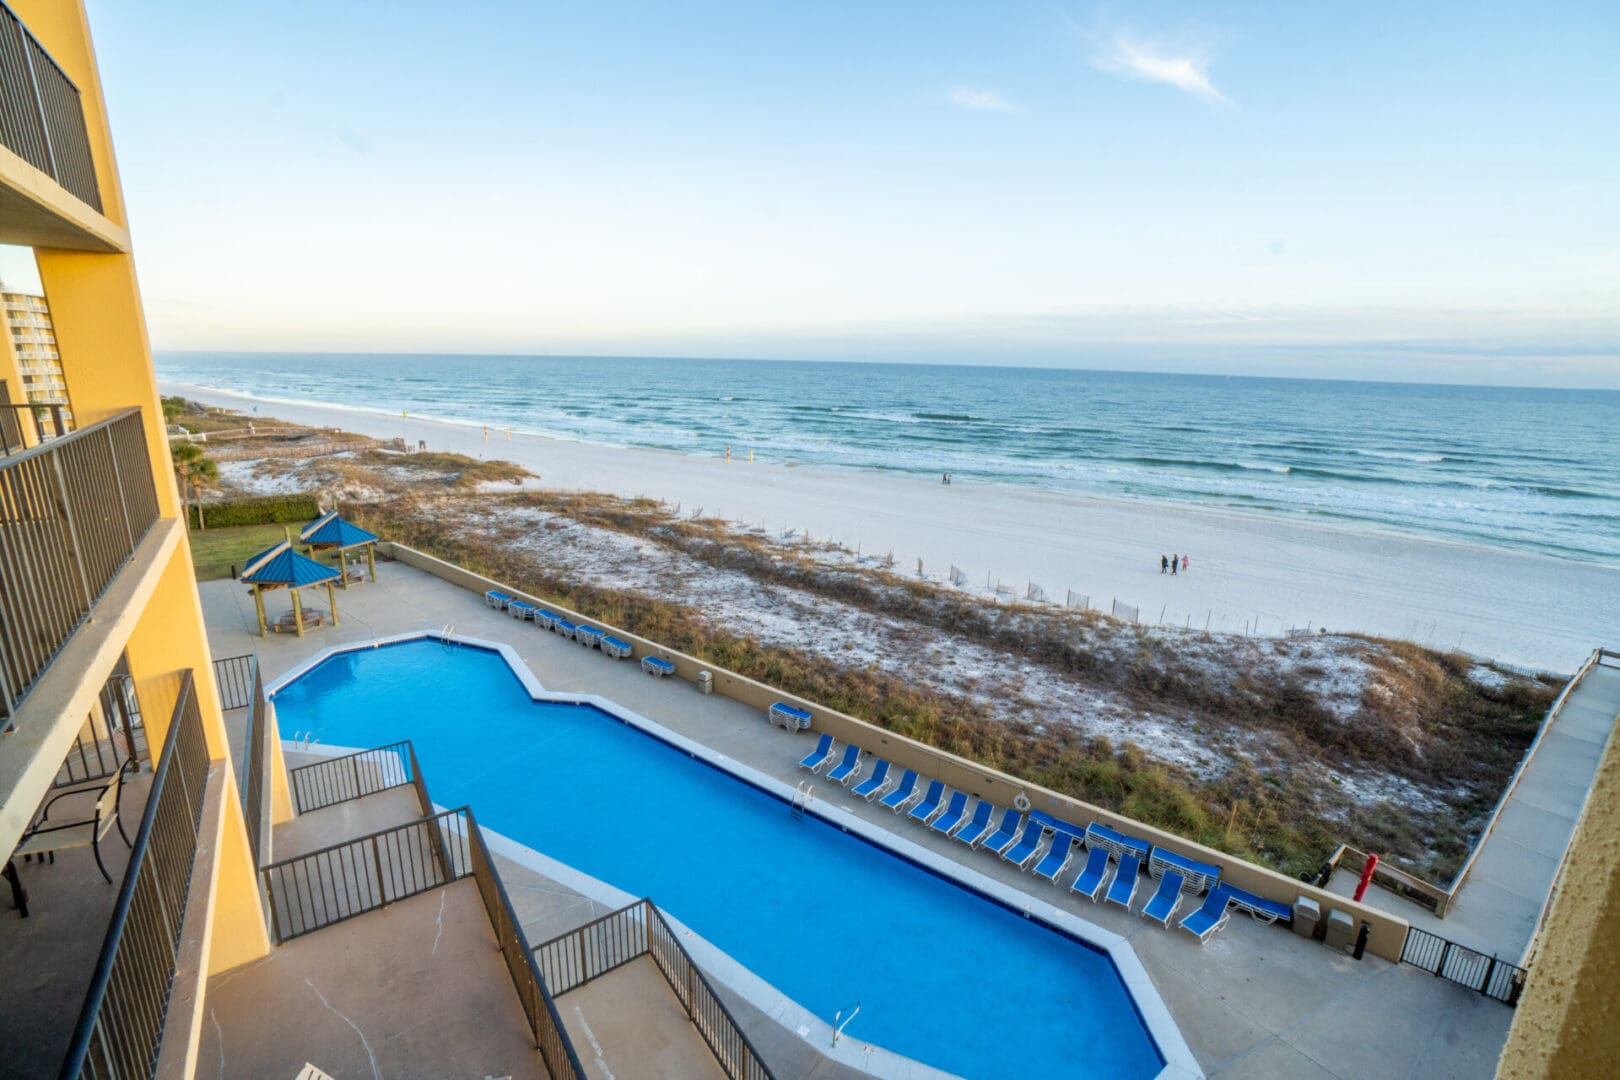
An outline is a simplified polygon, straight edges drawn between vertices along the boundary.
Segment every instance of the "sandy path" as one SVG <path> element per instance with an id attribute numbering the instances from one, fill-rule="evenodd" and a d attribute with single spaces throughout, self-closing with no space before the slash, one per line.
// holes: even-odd
<path id="1" fill-rule="evenodd" d="M 1409 638 L 1515 664 L 1569 672 L 1597 645 L 1620 646 L 1620 569 L 1393 534 L 1331 527 L 1267 516 L 963 483 L 947 486 L 910 475 L 824 470 L 745 460 L 745 450 L 732 461 L 656 450 L 628 450 L 536 436 L 492 433 L 486 445 L 481 429 L 321 405 L 258 402 L 247 396 L 165 381 L 163 392 L 294 421 L 428 443 L 429 449 L 512 460 L 541 475 L 545 486 L 649 497 L 775 530 L 799 529 L 870 552 L 894 551 L 898 566 L 941 576 L 955 563 L 978 588 L 998 579 L 1022 591 L 1031 580 L 1060 602 L 1071 588 L 1106 610 L 1113 599 L 1139 606 L 1141 618 L 1237 631 L 1256 621 L 1264 634 L 1309 625 Z M 1158 556 L 1173 550 L 1191 553 L 1191 573 L 1173 578 L 1159 573 Z"/>

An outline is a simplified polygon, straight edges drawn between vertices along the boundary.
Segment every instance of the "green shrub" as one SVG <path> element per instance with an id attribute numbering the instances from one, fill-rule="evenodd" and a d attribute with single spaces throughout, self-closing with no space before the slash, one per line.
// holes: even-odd
<path id="1" fill-rule="evenodd" d="M 216 528 L 283 523 L 305 523 L 318 517 L 322 511 L 313 495 L 287 495 L 243 498 L 205 504 L 206 521 L 208 528 Z M 188 526 L 193 529 L 198 527 L 196 506 L 187 506 Z"/>

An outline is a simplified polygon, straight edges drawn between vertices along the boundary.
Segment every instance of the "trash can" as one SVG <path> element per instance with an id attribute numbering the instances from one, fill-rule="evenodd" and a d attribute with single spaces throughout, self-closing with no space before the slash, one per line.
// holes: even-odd
<path id="1" fill-rule="evenodd" d="M 702 694 L 711 694 L 713 689 L 713 677 L 711 672 L 705 670 L 699 672 L 697 679 L 698 688 Z"/>
<path id="2" fill-rule="evenodd" d="M 1305 896 L 1298 896 L 1293 906 L 1292 927 L 1295 933 L 1308 939 L 1314 937 L 1321 918 L 1320 906 L 1316 900 Z"/>
<path id="3" fill-rule="evenodd" d="M 1348 913 L 1333 908 L 1327 915 L 1324 943 L 1329 947 L 1341 951 L 1347 951 L 1353 944 L 1356 931 L 1355 922 Z"/>

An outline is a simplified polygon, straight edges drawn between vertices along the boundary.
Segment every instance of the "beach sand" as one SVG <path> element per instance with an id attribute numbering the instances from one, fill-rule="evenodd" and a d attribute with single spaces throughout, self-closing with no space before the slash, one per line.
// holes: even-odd
<path id="1" fill-rule="evenodd" d="M 1106 612 L 1115 599 L 1138 608 L 1140 621 L 1275 635 L 1306 627 L 1404 638 L 1505 663 L 1560 672 L 1572 671 L 1596 646 L 1620 647 L 1620 569 L 1378 531 L 1346 529 L 1266 515 L 1051 492 L 885 472 L 833 470 L 747 460 L 747 447 L 735 447 L 728 463 L 721 445 L 712 457 L 645 449 L 625 449 L 491 429 L 487 444 L 480 428 L 323 405 L 270 402 L 182 383 L 162 382 L 163 393 L 312 426 L 334 427 L 475 457 L 510 460 L 540 475 L 542 487 L 648 497 L 776 533 L 792 529 L 872 554 L 893 553 L 897 570 L 942 579 L 955 564 L 977 592 L 1000 583 L 1022 598 L 1031 582 L 1060 604 L 1072 589 Z M 1160 573 L 1159 557 L 1173 551 L 1190 555 L 1189 572 L 1173 577 Z"/>

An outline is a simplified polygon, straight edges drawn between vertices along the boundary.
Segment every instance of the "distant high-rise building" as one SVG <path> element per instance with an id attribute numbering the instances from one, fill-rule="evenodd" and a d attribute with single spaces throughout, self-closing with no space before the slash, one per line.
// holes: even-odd
<path id="1" fill-rule="evenodd" d="M 72 418 L 69 394 L 48 306 L 44 297 L 18 292 L 0 291 L 0 307 L 4 320 L 4 338 L 19 376 L 19 394 L 13 394 L 16 403 L 29 402 L 42 405 L 63 405 L 62 416 L 65 424 L 70 428 Z"/>

